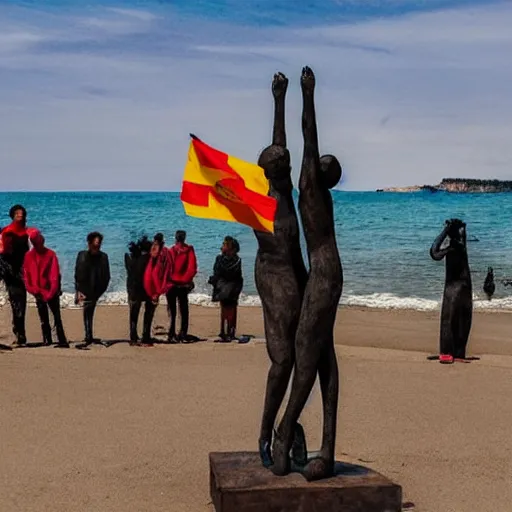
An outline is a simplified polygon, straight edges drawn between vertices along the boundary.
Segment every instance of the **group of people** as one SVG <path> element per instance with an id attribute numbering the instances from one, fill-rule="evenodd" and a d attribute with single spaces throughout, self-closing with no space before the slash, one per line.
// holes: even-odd
<path id="1" fill-rule="evenodd" d="M 186 343 L 198 338 L 189 335 L 189 294 L 194 288 L 194 280 L 198 269 L 194 247 L 186 243 L 186 231 L 178 230 L 175 235 L 175 244 L 166 248 L 163 233 L 157 233 L 152 240 L 144 236 L 128 245 L 128 251 L 125 255 L 126 281 L 129 309 L 129 340 L 131 345 L 150 346 L 154 340 L 151 335 L 153 318 L 161 297 L 165 295 L 170 319 L 167 343 Z M 23 346 L 27 343 L 25 320 L 28 293 L 34 296 L 41 325 L 43 345 L 53 345 L 49 311 L 53 315 L 58 347 L 69 347 L 60 312 L 60 297 L 62 293 L 61 275 L 58 257 L 54 251 L 45 245 L 45 238 L 37 228 L 27 227 L 27 210 L 20 204 L 13 206 L 9 212 L 11 223 L 0 230 L 0 281 L 4 281 L 12 311 L 12 325 L 16 345 Z M 75 267 L 75 303 L 83 308 L 84 341 L 80 348 L 96 343 L 103 344 L 101 340 L 94 336 L 94 314 L 99 300 L 107 291 L 111 278 L 108 254 L 102 251 L 103 235 L 97 231 L 87 234 L 87 249 L 78 252 Z M 221 316 L 219 341 L 233 341 L 236 337 L 237 313 L 238 300 L 243 288 L 242 264 L 239 254 L 240 249 L 238 241 L 232 237 L 226 236 L 214 264 L 213 273 L 208 282 L 213 286 L 212 301 L 220 303 Z M 138 333 L 138 317 L 144 304 L 142 337 Z M 179 308 L 181 324 L 177 331 L 177 314 Z"/>

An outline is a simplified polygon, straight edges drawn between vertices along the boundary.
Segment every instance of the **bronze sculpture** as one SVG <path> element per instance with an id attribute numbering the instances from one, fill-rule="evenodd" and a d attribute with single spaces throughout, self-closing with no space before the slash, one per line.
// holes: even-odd
<path id="1" fill-rule="evenodd" d="M 459 219 L 450 219 L 445 222 L 445 228 L 435 240 L 430 249 L 430 255 L 436 262 L 446 258 L 446 265 L 445 284 L 442 304 L 440 326 L 440 350 L 439 361 L 446 364 L 450 364 L 457 360 L 466 360 L 466 348 L 472 324 L 472 285 L 467 253 L 466 224 Z M 442 249 L 441 246 L 448 236 L 450 240 L 448 247 Z"/>
<path id="2" fill-rule="evenodd" d="M 289 454 L 295 441 L 300 440 L 301 429 L 298 420 L 313 387 L 318 372 L 320 380 L 323 406 L 323 429 L 322 444 L 319 456 L 309 461 L 304 460 L 303 474 L 309 481 L 333 476 L 338 396 L 338 368 L 334 347 L 333 330 L 343 283 L 343 274 L 335 237 L 333 206 L 330 191 L 340 180 L 342 171 L 338 160 L 332 154 L 320 157 L 319 150 L 314 99 L 315 77 L 311 69 L 306 67 L 302 69 L 301 84 L 303 99 L 302 127 L 304 142 L 304 149 L 299 188 L 299 208 L 306 239 L 310 270 L 306 281 L 298 257 L 292 264 L 290 257 L 286 260 L 290 277 L 289 284 L 284 285 L 281 276 L 281 267 L 272 264 L 272 259 L 277 258 L 287 250 L 281 245 L 287 242 L 289 254 L 297 254 L 298 235 L 294 232 L 295 226 L 291 209 L 286 214 L 291 221 L 287 232 L 294 234 L 287 239 L 278 228 L 281 217 L 276 213 L 276 234 L 263 252 L 265 241 L 259 236 L 260 251 L 256 266 L 256 278 L 264 307 L 266 335 L 273 335 L 285 326 L 284 319 L 266 308 L 265 303 L 272 304 L 268 299 L 273 292 L 275 297 L 288 302 L 288 312 L 300 304 L 300 312 L 293 345 L 294 374 L 289 401 L 281 422 L 275 434 L 269 461 L 272 472 L 277 475 L 285 475 L 291 471 L 291 460 Z M 271 195 L 277 182 L 291 191 L 292 186 L 289 176 L 289 155 L 284 146 L 272 145 L 263 152 L 259 161 L 271 183 Z M 284 395 L 271 393 L 272 384 L 279 381 L 272 375 L 274 362 L 269 375 L 264 421 L 272 419 L 269 411 L 277 411 Z M 275 348 L 278 355 L 291 355 L 287 342 L 276 343 L 277 337 L 270 340 L 269 353 Z M 268 291 L 261 281 L 263 272 L 272 268 L 276 274 L 273 280 L 273 291 Z M 288 375 L 290 358 L 285 357 L 277 363 L 286 362 L 279 369 L 283 378 Z M 284 99 L 279 111 L 276 94 L 276 114 L 281 113 L 284 134 Z M 288 331 L 295 325 L 296 319 L 290 315 L 286 324 Z M 266 446 L 262 446 L 260 437 L 260 454 L 265 465 Z M 268 266 L 261 267 L 267 253 Z M 297 270 L 294 274 L 290 272 L 290 265 Z M 279 124 L 275 122 L 274 137 Z"/>

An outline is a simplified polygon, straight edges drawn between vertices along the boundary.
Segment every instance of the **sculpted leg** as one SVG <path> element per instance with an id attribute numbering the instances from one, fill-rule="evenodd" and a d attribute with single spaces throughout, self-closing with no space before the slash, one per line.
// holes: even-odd
<path id="1" fill-rule="evenodd" d="M 337 423 L 338 391 L 339 384 L 338 365 L 332 339 L 322 354 L 319 364 L 318 370 L 322 396 L 323 408 L 323 428 L 322 443 L 320 453 L 318 457 L 310 461 L 304 469 L 303 474 L 308 481 L 316 480 L 329 477 L 334 473 L 336 429 Z"/>
<path id="2" fill-rule="evenodd" d="M 318 343 L 322 343 L 311 336 L 312 332 L 306 332 L 302 333 L 300 329 L 297 332 L 297 339 L 304 340 L 304 343 L 296 343 L 296 357 L 295 368 L 289 400 L 283 417 L 277 431 L 273 445 L 273 452 L 274 464 L 271 468 L 272 472 L 277 475 L 284 475 L 290 472 L 290 463 L 289 452 L 292 446 L 295 426 L 310 394 L 317 376 L 317 370 L 321 352 L 321 346 L 314 346 L 306 341 L 314 339 Z"/>
<path id="3" fill-rule="evenodd" d="M 454 358 L 459 359 L 466 359 L 466 349 L 470 333 L 472 322 L 472 308 L 465 307 L 467 308 L 461 308 L 459 312 L 457 337 L 454 349 Z"/>
<path id="4" fill-rule="evenodd" d="M 453 357 L 454 353 L 454 343 L 453 320 L 454 314 L 452 301 L 444 297 L 441 314 L 440 331 L 440 355 L 448 355 Z"/>
<path id="5" fill-rule="evenodd" d="M 271 455 L 272 434 L 277 414 L 284 398 L 292 371 L 294 357 L 293 340 L 288 340 L 281 338 L 274 338 L 270 334 L 267 338 L 267 348 L 269 356 L 271 360 L 271 367 L 268 374 L 264 407 L 260 433 L 259 446 L 260 455 L 262 463 L 265 467 L 270 467 L 273 462 Z"/>

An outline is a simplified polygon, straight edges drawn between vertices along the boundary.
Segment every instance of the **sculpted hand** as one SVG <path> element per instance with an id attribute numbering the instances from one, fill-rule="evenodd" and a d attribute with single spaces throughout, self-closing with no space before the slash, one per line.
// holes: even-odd
<path id="1" fill-rule="evenodd" d="M 274 98 L 282 97 L 286 93 L 288 85 L 288 79 L 283 73 L 279 72 L 274 75 L 272 82 L 272 91 Z"/>
<path id="2" fill-rule="evenodd" d="M 306 92 L 311 93 L 314 91 L 315 85 L 315 76 L 312 70 L 307 66 L 305 66 L 302 71 L 301 80 L 301 86 L 304 93 Z"/>

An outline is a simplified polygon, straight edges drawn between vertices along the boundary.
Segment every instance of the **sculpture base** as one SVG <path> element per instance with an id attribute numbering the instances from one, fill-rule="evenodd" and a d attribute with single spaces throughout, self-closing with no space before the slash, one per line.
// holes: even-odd
<path id="1" fill-rule="evenodd" d="M 300 473 L 292 473 L 284 477 L 274 476 L 270 470 L 263 467 L 257 452 L 217 452 L 209 454 L 210 466 L 210 491 L 213 504 L 216 512 L 374 512 L 400 512 L 402 508 L 402 488 L 373 470 L 359 466 L 340 462 L 336 462 L 336 476 L 315 482 L 307 482 Z"/>

